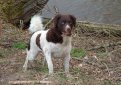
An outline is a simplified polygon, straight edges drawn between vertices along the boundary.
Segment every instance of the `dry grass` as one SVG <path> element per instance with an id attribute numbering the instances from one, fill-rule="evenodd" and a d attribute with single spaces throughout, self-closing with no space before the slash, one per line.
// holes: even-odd
<path id="1" fill-rule="evenodd" d="M 40 81 L 44 80 L 48 81 L 52 81 L 54 83 L 51 85 L 121 85 L 121 44 L 111 45 L 109 46 L 110 43 L 114 43 L 121 42 L 121 38 L 120 37 L 110 36 L 105 36 L 101 35 L 94 31 L 90 33 L 90 31 L 85 32 L 85 28 L 87 31 L 87 25 L 84 24 L 78 25 L 73 36 L 73 43 L 72 41 L 74 52 L 72 52 L 72 56 L 73 54 L 70 64 L 70 74 L 71 74 L 68 78 L 64 73 L 62 63 L 62 59 L 53 59 L 55 72 L 52 76 L 49 76 L 48 73 L 47 65 L 43 66 L 43 57 L 40 55 L 37 57 L 34 63 L 36 65 L 33 67 L 29 68 L 27 72 L 23 72 L 22 67 L 23 64 L 26 56 L 26 52 L 24 47 L 27 47 L 22 43 L 26 44 L 25 43 L 27 44 L 30 36 L 27 31 L 23 31 L 19 30 L 11 25 L 3 23 L 2 36 L 1 34 L 0 41 L 0 84 L 3 85 L 8 85 L 9 80 L 10 81 L 18 81 L 16 80 L 23 81 L 23 80 L 28 81 L 35 80 Z M 17 42 L 23 42 L 19 44 L 16 45 L 22 46 L 22 50 L 21 47 L 15 46 Z M 94 26 L 90 25 L 91 28 L 98 25 L 94 24 Z M 33 85 L 41 85 L 39 84 L 30 84 Z M 76 50 L 80 50 L 77 53 Z M 99 47 L 100 48 L 95 48 L 95 47 Z M 102 25 L 101 28 L 103 28 Z"/>

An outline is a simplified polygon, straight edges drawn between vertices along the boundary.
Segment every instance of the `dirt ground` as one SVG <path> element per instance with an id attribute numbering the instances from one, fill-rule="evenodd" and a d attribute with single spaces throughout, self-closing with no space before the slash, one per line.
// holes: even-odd
<path id="1" fill-rule="evenodd" d="M 73 49 L 77 48 L 78 49 L 83 49 L 85 53 L 84 54 L 83 56 L 76 57 L 72 56 L 70 64 L 70 76 L 66 76 L 63 70 L 63 66 L 62 65 L 63 59 L 53 59 L 54 65 L 54 74 L 50 76 L 48 73 L 47 64 L 43 65 L 43 56 L 40 54 L 36 59 L 34 62 L 34 66 L 30 67 L 28 71 L 24 72 L 22 67 L 24 63 L 26 55 L 26 49 L 24 48 L 14 46 L 14 44 L 20 42 L 24 42 L 26 46 L 30 37 L 30 35 L 27 31 L 23 31 L 13 27 L 14 26 L 3 24 L 2 34 L 0 36 L 0 85 L 10 85 L 10 81 L 15 81 L 13 82 L 20 81 L 25 81 L 26 83 L 22 84 L 19 83 L 15 85 L 47 85 L 47 81 L 51 81 L 52 82 L 48 85 L 121 85 L 121 39 L 120 37 L 104 36 L 89 35 L 84 33 L 81 31 L 80 32 L 81 28 L 78 28 L 78 32 L 76 30 L 73 36 L 73 42 L 72 40 Z M 36 83 L 27 83 L 27 81 L 36 81 L 45 81 L 46 83 L 40 83 L 34 82 Z"/>

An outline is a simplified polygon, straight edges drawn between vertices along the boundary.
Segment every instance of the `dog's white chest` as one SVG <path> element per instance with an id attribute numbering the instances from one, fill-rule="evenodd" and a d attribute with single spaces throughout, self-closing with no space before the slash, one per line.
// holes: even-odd
<path id="1" fill-rule="evenodd" d="M 52 57 L 64 57 L 68 54 L 70 53 L 71 49 L 71 42 L 67 43 L 61 44 L 53 44 L 51 47 L 51 51 Z"/>
<path id="2" fill-rule="evenodd" d="M 54 46 L 56 47 L 51 50 L 52 56 L 53 57 L 62 57 L 66 55 L 69 51 L 70 47 L 68 46 L 64 46 L 66 47 L 59 45 L 61 46 Z"/>

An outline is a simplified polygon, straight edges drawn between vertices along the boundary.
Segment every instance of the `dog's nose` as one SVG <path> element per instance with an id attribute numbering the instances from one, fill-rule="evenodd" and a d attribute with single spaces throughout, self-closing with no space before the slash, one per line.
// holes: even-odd
<path id="1" fill-rule="evenodd" d="M 67 32 L 70 33 L 71 33 L 71 28 L 67 28 Z"/>
<path id="2" fill-rule="evenodd" d="M 67 32 L 71 32 L 71 27 L 68 25 L 66 25 L 66 30 Z"/>

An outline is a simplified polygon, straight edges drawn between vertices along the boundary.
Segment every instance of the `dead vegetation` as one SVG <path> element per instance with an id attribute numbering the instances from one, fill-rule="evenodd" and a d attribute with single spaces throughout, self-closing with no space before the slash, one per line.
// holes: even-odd
<path id="1" fill-rule="evenodd" d="M 55 72 L 52 76 L 49 76 L 48 73 L 47 65 L 43 66 L 43 57 L 40 55 L 37 57 L 34 63 L 36 65 L 33 67 L 29 68 L 27 72 L 23 72 L 22 68 L 26 55 L 26 45 L 22 44 L 27 44 L 30 36 L 28 32 L 29 31 L 24 31 L 20 30 L 9 24 L 3 23 L 2 35 L 0 37 L 0 84 L 3 85 L 15 84 L 20 85 L 18 84 L 25 85 L 41 85 L 39 84 L 45 85 L 41 82 L 44 82 L 46 84 L 50 81 L 52 82 L 48 85 L 121 85 L 121 35 L 120 37 L 121 26 L 115 25 L 111 25 L 97 24 L 85 22 L 78 22 L 77 26 L 73 35 L 73 42 L 72 40 L 73 47 L 72 58 L 70 64 L 70 73 L 71 75 L 67 77 L 66 76 L 63 71 L 62 60 L 63 59 L 53 59 L 54 64 Z M 17 43 L 20 42 L 19 44 Z"/>

